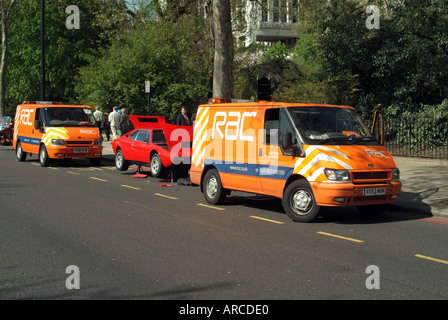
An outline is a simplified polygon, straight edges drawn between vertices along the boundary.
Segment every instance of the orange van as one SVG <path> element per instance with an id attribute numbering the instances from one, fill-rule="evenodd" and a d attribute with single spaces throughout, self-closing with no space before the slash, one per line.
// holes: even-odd
<path id="1" fill-rule="evenodd" d="M 373 213 L 382 212 L 387 204 L 395 202 L 401 191 L 401 183 L 399 179 L 399 171 L 392 157 L 382 144 L 384 135 L 382 112 L 376 113 L 371 131 L 362 122 L 360 117 L 352 107 L 346 106 L 272 102 L 247 102 L 229 103 L 224 99 L 212 99 L 214 103 L 199 106 L 195 124 L 190 176 L 192 183 L 200 185 L 207 201 L 212 204 L 222 203 L 231 190 L 235 190 L 272 196 L 282 199 L 284 210 L 292 220 L 302 222 L 312 221 L 317 217 L 321 206 L 357 206 L 359 210 Z"/>
<path id="2" fill-rule="evenodd" d="M 42 102 L 26 101 L 17 107 L 15 121 L 13 140 L 13 147 L 16 153 L 17 160 L 22 162 L 26 160 L 27 154 L 37 154 L 41 166 L 48 166 L 51 160 L 56 159 L 89 158 L 93 166 L 101 163 L 103 146 L 98 127 L 96 125 L 91 108 L 87 106 L 66 105 L 56 102 Z"/>

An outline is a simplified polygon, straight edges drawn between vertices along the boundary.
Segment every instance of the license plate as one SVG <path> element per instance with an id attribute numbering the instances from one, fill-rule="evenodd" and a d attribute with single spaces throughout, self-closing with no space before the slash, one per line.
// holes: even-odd
<path id="1" fill-rule="evenodd" d="M 378 188 L 364 188 L 363 191 L 363 195 L 366 196 L 384 195 L 386 194 L 386 188 L 384 187 L 380 187 Z"/>
<path id="2" fill-rule="evenodd" d="M 72 149 L 73 153 L 88 153 L 88 149 L 73 149 L 73 151 Z"/>

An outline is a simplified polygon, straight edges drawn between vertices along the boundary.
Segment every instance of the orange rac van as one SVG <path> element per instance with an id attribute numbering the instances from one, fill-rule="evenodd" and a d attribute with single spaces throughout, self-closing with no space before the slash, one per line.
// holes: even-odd
<path id="1" fill-rule="evenodd" d="M 101 163 L 103 146 L 98 127 L 96 125 L 90 106 L 64 105 L 59 102 L 42 102 L 26 101 L 17 106 L 15 121 L 13 140 L 13 147 L 16 153 L 17 160 L 21 162 L 25 161 L 28 154 L 37 154 L 41 166 L 48 166 L 51 160 L 56 159 L 89 158 L 93 166 Z"/>
<path id="2" fill-rule="evenodd" d="M 383 145 L 384 131 L 382 111 L 376 113 L 371 131 L 364 125 L 353 107 L 345 106 L 293 103 L 269 102 L 263 101 L 230 103 L 225 99 L 210 99 L 214 102 L 199 106 L 195 123 L 190 174 L 191 182 L 200 186 L 208 202 L 212 204 L 221 204 L 231 190 L 267 195 L 280 198 L 286 213 L 293 221 L 306 222 L 314 220 L 319 214 L 320 207 L 356 206 L 359 210 L 371 213 L 379 213 L 385 209 L 387 204 L 395 202 L 401 191 L 401 183 L 399 179 L 399 171 L 392 157 Z"/>

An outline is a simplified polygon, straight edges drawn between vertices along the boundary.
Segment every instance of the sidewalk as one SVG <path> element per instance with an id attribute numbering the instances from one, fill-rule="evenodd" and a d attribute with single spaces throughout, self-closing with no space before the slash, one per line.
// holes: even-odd
<path id="1" fill-rule="evenodd" d="M 394 205 L 402 208 L 406 210 L 430 216 L 448 217 L 448 160 L 441 160 L 414 158 L 397 157 L 393 157 L 401 173 L 402 192 L 398 200 Z"/>
<path id="2" fill-rule="evenodd" d="M 400 209 L 429 216 L 448 217 L 448 160 L 439 160 L 415 158 L 397 157 L 393 157 L 401 173 L 402 193 L 394 205 L 392 205 Z M 103 159 L 107 161 L 113 162 L 115 158 L 110 141 L 103 141 Z"/>

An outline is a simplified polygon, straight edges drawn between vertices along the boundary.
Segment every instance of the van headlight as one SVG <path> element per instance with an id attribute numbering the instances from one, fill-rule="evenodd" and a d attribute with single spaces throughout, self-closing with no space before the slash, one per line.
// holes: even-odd
<path id="1" fill-rule="evenodd" d="M 102 140 L 100 139 L 95 139 L 94 142 L 94 146 L 101 146 L 102 144 Z"/>
<path id="2" fill-rule="evenodd" d="M 51 139 L 52 144 L 58 146 L 64 146 L 65 144 L 65 140 L 61 139 Z"/>
<path id="3" fill-rule="evenodd" d="M 324 172 L 329 181 L 351 181 L 350 177 L 350 173 L 349 170 L 329 169 L 324 169 Z"/>
<path id="4" fill-rule="evenodd" d="M 400 172 L 398 168 L 393 168 L 392 171 L 392 181 L 399 181 L 400 179 Z"/>

